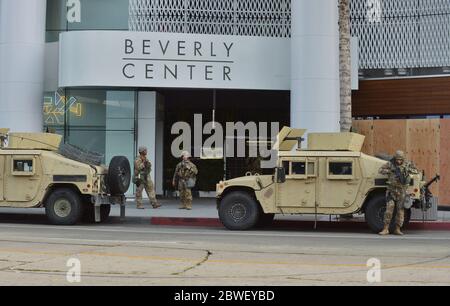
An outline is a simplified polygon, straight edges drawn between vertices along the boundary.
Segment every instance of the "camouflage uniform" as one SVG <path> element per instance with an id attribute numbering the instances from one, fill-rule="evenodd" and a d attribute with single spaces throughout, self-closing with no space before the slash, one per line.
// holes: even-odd
<path id="1" fill-rule="evenodd" d="M 154 185 L 150 175 L 152 166 L 150 161 L 146 158 L 144 162 L 139 155 L 135 160 L 134 167 L 134 180 L 137 186 L 136 193 L 136 200 L 138 209 L 143 207 L 142 198 L 142 194 L 144 189 L 145 189 L 151 204 L 155 209 L 161 206 L 157 203 L 154 189 Z"/>
<path id="2" fill-rule="evenodd" d="M 419 173 L 417 169 L 410 161 L 403 160 L 403 164 L 397 165 L 394 158 L 382 167 L 379 171 L 380 173 L 388 176 L 386 198 L 387 203 L 386 212 L 384 218 L 385 231 L 388 229 L 392 219 L 395 207 L 397 211 L 396 220 L 396 232 L 401 234 L 400 229 L 403 225 L 404 221 L 404 204 L 407 196 L 407 192 L 410 182 L 410 175 Z"/>
<path id="3" fill-rule="evenodd" d="M 185 209 L 192 209 L 192 196 L 191 189 L 186 187 L 186 181 L 191 178 L 194 178 L 198 174 L 198 170 L 196 166 L 190 161 L 186 160 L 179 163 L 176 167 L 173 179 L 180 193 L 180 198 L 182 205 L 180 208 Z"/>

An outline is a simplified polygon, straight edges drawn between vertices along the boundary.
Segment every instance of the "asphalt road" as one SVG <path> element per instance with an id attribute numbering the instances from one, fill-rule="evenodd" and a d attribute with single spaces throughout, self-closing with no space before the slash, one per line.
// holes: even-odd
<path id="1" fill-rule="evenodd" d="M 0 217 L 0 285 L 221 285 L 450 285 L 450 232 L 411 232 L 405 237 L 390 236 L 382 237 L 366 232 L 342 232 L 311 231 L 288 229 L 233 232 L 220 228 L 167 227 L 133 223 L 60 227 L 47 225 L 37 216 L 25 222 L 17 215 L 13 222 Z M 68 271 L 73 272 L 70 259 L 80 263 L 80 283 L 70 283 L 67 279 Z M 368 260 L 373 258 L 381 264 L 381 270 L 369 273 Z M 380 277 L 381 282 L 368 283 L 367 274 Z"/>

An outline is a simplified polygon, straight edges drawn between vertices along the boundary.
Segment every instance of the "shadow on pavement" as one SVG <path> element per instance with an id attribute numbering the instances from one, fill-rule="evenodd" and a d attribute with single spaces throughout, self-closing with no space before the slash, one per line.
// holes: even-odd
<path id="1" fill-rule="evenodd" d="M 8 213 L 0 213 L 0 223 L 5 223 L 26 224 L 41 224 L 47 225 L 51 224 L 48 221 L 46 216 L 42 214 L 30 214 Z"/>

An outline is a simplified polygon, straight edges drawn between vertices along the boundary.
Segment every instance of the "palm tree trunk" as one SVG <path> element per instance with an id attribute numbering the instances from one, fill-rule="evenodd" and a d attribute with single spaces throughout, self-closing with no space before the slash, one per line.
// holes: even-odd
<path id="1" fill-rule="evenodd" d="M 351 68 L 350 23 L 350 11 L 349 0 L 339 0 L 339 36 L 340 41 L 339 45 L 340 67 L 340 124 L 342 132 L 350 132 L 352 125 L 352 104 L 351 97 L 352 93 L 351 86 Z"/>

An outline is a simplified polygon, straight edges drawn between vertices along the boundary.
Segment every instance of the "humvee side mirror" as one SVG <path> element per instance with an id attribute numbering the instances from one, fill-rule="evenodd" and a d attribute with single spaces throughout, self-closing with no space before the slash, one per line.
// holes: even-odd
<path id="1" fill-rule="evenodd" d="M 284 183 L 286 181 L 286 177 L 285 168 L 283 167 L 278 167 L 276 168 L 275 169 L 275 175 L 277 183 Z"/>

